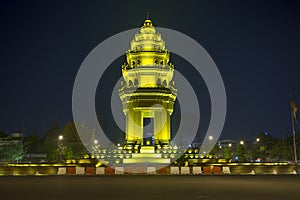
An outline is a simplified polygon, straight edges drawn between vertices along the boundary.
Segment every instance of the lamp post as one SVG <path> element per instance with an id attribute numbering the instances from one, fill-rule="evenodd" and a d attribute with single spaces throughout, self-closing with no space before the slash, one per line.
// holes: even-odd
<path id="1" fill-rule="evenodd" d="M 246 161 L 246 146 L 244 141 L 242 140 L 241 139 L 240 144 L 242 147 L 242 149 L 241 149 L 243 153 L 243 155 L 240 155 L 240 160 L 243 156 L 244 157 L 243 161 L 245 159 Z"/>
<path id="2" fill-rule="evenodd" d="M 260 142 L 260 138 L 256 138 L 256 142 Z"/>
<path id="3" fill-rule="evenodd" d="M 62 143 L 63 141 L 63 135 L 59 135 L 58 137 L 57 146 L 57 154 L 58 162 L 62 161 L 61 160 L 61 151 L 60 153 Z"/>
<path id="4" fill-rule="evenodd" d="M 213 136 L 210 135 L 208 139 L 209 139 L 210 150 L 212 150 L 212 144 Z"/>
<path id="5" fill-rule="evenodd" d="M 242 139 L 240 142 L 240 145 L 242 145 L 244 149 L 245 153 L 246 151 L 246 146 L 244 141 Z"/>

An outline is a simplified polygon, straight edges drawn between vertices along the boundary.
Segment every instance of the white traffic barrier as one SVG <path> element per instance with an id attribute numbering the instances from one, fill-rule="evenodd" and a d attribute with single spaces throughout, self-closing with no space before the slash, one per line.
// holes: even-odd
<path id="1" fill-rule="evenodd" d="M 115 174 L 119 174 L 118 175 L 124 174 L 124 167 L 115 167 Z"/>
<path id="2" fill-rule="evenodd" d="M 221 168 L 223 169 L 222 170 L 223 174 L 231 174 L 230 167 L 226 166 L 225 166 Z"/>
<path id="3" fill-rule="evenodd" d="M 195 166 L 191 169 L 193 169 L 193 174 L 202 174 L 202 172 L 201 167 L 197 166 L 198 167 Z"/>
<path id="4" fill-rule="evenodd" d="M 156 174 L 156 167 L 147 167 L 146 170 L 147 174 Z"/>
<path id="5" fill-rule="evenodd" d="M 66 173 L 66 167 L 59 167 L 58 170 L 57 175 L 65 175 Z"/>
<path id="6" fill-rule="evenodd" d="M 181 167 L 181 174 L 190 174 L 190 170 L 189 167 Z"/>
<path id="7" fill-rule="evenodd" d="M 170 172 L 171 170 L 171 174 L 179 174 L 179 167 L 171 167 Z"/>
<path id="8" fill-rule="evenodd" d="M 105 167 L 97 167 L 96 170 L 96 175 L 101 175 L 105 174 Z"/>
<path id="9" fill-rule="evenodd" d="M 84 175 L 85 173 L 85 167 L 76 167 L 76 175 Z"/>

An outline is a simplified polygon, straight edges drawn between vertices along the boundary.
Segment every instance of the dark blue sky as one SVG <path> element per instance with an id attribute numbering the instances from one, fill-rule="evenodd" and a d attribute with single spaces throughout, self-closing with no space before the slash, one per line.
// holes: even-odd
<path id="1" fill-rule="evenodd" d="M 31 133 L 37 133 L 41 134 L 56 122 L 62 125 L 68 121 L 72 121 L 71 99 L 73 83 L 78 69 L 87 54 L 102 41 L 112 35 L 128 29 L 140 27 L 148 10 L 155 26 L 170 28 L 186 34 L 198 41 L 209 53 L 219 68 L 225 84 L 228 100 L 228 109 L 226 122 L 222 136 L 224 138 L 247 138 L 261 131 L 267 131 L 272 134 L 279 137 L 284 133 L 291 134 L 289 94 L 293 92 L 297 104 L 300 105 L 300 86 L 299 82 L 300 68 L 300 4 L 295 1 L 208 1 L 127 1 L 104 3 L 100 1 L 80 1 L 80 3 L 71 1 L 28 2 L 16 1 L 0 1 L 0 10 L 1 33 L 0 42 L 0 71 L 1 77 L 0 88 L 1 92 L 0 105 L 0 130 L 10 133 L 25 127 Z M 189 67 L 184 68 L 184 62 L 174 56 L 175 67 L 185 72 L 199 96 L 206 96 L 201 94 L 203 86 L 201 77 L 194 75 L 193 70 Z M 121 77 L 122 58 L 111 69 L 113 77 Z M 204 114 L 202 118 L 209 118 L 208 104 L 202 103 Z"/>

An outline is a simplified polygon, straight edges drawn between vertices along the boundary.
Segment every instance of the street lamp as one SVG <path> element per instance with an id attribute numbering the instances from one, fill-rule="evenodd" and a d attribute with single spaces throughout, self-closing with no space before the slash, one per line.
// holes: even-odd
<path id="1" fill-rule="evenodd" d="M 228 147 L 232 147 L 232 143 L 230 143 L 229 142 Z"/>
<path id="2" fill-rule="evenodd" d="M 63 140 L 63 135 L 59 135 L 58 140 L 59 138 L 59 141 Z"/>
<path id="3" fill-rule="evenodd" d="M 96 155 L 100 152 L 99 151 L 97 144 L 98 146 L 98 140 L 96 139 L 95 138 L 93 142 L 94 144 L 92 147 L 92 152 L 93 156 L 92 154 L 93 158 L 95 156 L 98 156 Z"/>
<path id="4" fill-rule="evenodd" d="M 256 138 L 256 142 L 260 142 L 260 138 Z"/>
<path id="5" fill-rule="evenodd" d="M 243 145 L 244 145 L 244 141 L 240 141 L 240 144 Z"/>
<path id="6" fill-rule="evenodd" d="M 59 135 L 58 137 L 57 146 L 57 156 L 59 163 L 61 160 L 61 154 L 60 153 L 61 147 L 60 147 L 63 140 L 63 135 Z"/>
<path id="7" fill-rule="evenodd" d="M 212 148 L 212 144 L 213 136 L 210 135 L 208 138 L 210 142 L 209 143 L 210 147 L 210 151 Z"/>

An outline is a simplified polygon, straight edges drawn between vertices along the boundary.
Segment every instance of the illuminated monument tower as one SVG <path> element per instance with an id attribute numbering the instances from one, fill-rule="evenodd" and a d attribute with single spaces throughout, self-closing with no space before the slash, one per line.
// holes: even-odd
<path id="1" fill-rule="evenodd" d="M 158 151 L 156 150 L 169 148 L 171 136 L 170 131 L 170 117 L 173 111 L 174 102 L 176 98 L 177 90 L 172 80 L 174 67 L 169 61 L 170 53 L 165 47 L 165 43 L 162 39 L 160 34 L 158 34 L 152 24 L 151 20 L 145 19 L 144 24 L 131 42 L 131 48 L 126 53 L 126 61 L 122 67 L 123 80 L 118 91 L 123 105 L 123 111 L 126 116 L 126 132 L 124 149 L 130 150 L 134 153 L 145 154 L 150 154 Z"/>

